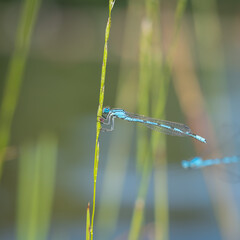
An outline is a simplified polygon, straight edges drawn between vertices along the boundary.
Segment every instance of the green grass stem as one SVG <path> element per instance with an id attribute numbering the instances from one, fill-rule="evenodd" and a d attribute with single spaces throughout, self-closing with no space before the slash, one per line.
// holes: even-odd
<path id="1" fill-rule="evenodd" d="M 134 210 L 130 228 L 128 240 L 135 240 L 139 239 L 142 223 L 143 223 L 144 215 L 145 201 L 148 188 L 150 180 L 150 175 L 152 168 L 152 162 L 148 161 L 150 158 L 147 152 L 146 157 L 146 161 L 144 161 L 142 169 L 140 187 L 138 192 L 138 196 L 135 202 Z"/>
<path id="2" fill-rule="evenodd" d="M 140 63 L 139 76 L 138 99 L 138 112 L 147 116 L 150 114 L 149 109 L 149 94 L 151 78 L 151 66 L 152 68 L 151 50 L 153 29 L 153 23 L 151 18 L 148 16 L 142 20 L 141 26 L 140 47 Z M 146 158 L 146 154 L 148 147 L 147 128 L 138 128 L 137 152 L 137 164 L 138 170 L 141 170 L 141 166 L 143 165 Z"/>
<path id="3" fill-rule="evenodd" d="M 149 95 L 150 87 L 152 76 L 152 58 L 153 24 L 153 18 L 152 13 L 154 12 L 155 2 L 146 0 L 145 3 L 146 15 L 143 19 L 141 25 L 140 48 L 140 61 L 139 78 L 138 101 L 138 111 L 140 114 L 149 115 L 150 113 L 149 109 L 150 99 Z M 130 227 L 128 239 L 131 240 L 136 240 L 139 238 L 142 224 L 144 217 L 145 198 L 147 192 L 152 165 L 151 158 L 149 154 L 150 144 L 149 146 L 148 131 L 146 128 L 142 128 L 138 127 L 137 154 L 137 167 L 141 174 L 141 180 L 137 198 L 135 202 L 135 206 L 133 211 L 133 215 Z"/>
<path id="4" fill-rule="evenodd" d="M 86 216 L 86 240 L 90 240 L 90 203 L 88 203 L 87 211 Z"/>
<path id="5" fill-rule="evenodd" d="M 91 236 L 91 240 L 93 240 L 93 228 L 95 213 L 96 190 L 97 176 L 98 171 L 99 153 L 99 136 L 101 128 L 101 124 L 98 118 L 103 115 L 102 114 L 103 105 L 104 97 L 105 84 L 106 68 L 108 52 L 108 41 L 110 32 L 111 22 L 111 14 L 115 1 L 111 0 L 109 0 L 109 14 L 105 32 L 105 42 L 104 46 L 103 59 L 101 77 L 100 91 L 99 98 L 99 104 L 97 113 L 96 132 L 95 156 L 94 161 L 94 174 L 93 172 L 94 177 L 93 196 L 93 206 L 92 211 L 91 226 L 90 230 Z"/>
<path id="6" fill-rule="evenodd" d="M 168 238 L 169 227 L 168 204 L 167 169 L 166 142 L 166 136 L 155 131 L 153 131 L 150 139 L 151 147 L 150 151 L 152 156 L 154 160 L 153 166 L 154 170 L 154 204 L 155 226 L 155 240 L 167 240 Z M 165 70 L 162 65 L 162 60 L 157 52 L 153 50 L 153 73 L 152 90 L 151 88 L 152 96 L 152 113 L 153 117 L 161 119 L 165 119 L 165 105 L 167 100 L 168 90 L 168 84 L 169 80 L 166 76 Z M 156 26 L 155 37 L 158 41 L 157 41 L 160 45 L 160 35 L 157 27 Z"/>
<path id="7" fill-rule="evenodd" d="M 167 63 L 170 64 L 172 55 L 172 51 L 173 52 L 176 45 L 177 40 L 178 36 L 182 21 L 183 15 L 185 11 L 187 2 L 187 0 L 178 0 L 178 2 L 175 13 L 174 28 L 173 36 L 172 41 L 170 45 L 170 48 L 167 55 Z"/>
<path id="8" fill-rule="evenodd" d="M 121 128 L 118 124 L 118 133 L 111 136 L 110 144 L 104 171 L 103 181 L 97 216 L 96 226 L 103 239 L 109 239 L 114 233 L 118 225 L 118 219 L 121 208 L 122 193 L 126 175 L 126 170 L 128 166 L 129 157 L 132 147 L 132 138 L 134 129 L 132 125 L 123 123 L 125 127 Z M 131 38 L 133 31 L 136 31 L 136 27 L 135 22 L 138 22 L 139 17 L 139 13 L 136 9 L 136 1 L 129 1 L 124 29 L 122 53 L 123 59 L 120 64 L 119 76 L 117 85 L 116 98 L 114 106 L 118 107 L 120 106 L 130 112 L 136 112 L 136 105 L 137 91 L 135 90 L 136 86 L 136 81 L 138 73 L 138 65 L 134 62 L 128 61 L 123 57 L 128 55 L 131 51 L 134 43 L 131 44 Z M 117 183 L 115 187 L 115 192 L 113 195 L 111 190 L 116 179 L 112 179 L 115 172 L 119 173 L 117 179 Z M 109 199 L 109 194 L 112 194 L 110 204 L 108 203 Z"/>
<path id="9" fill-rule="evenodd" d="M 155 206 L 154 210 L 155 214 L 155 239 L 161 240 L 165 240 L 169 239 L 169 224 L 168 205 L 167 170 L 166 145 L 166 137 L 163 135 L 153 131 L 151 137 L 152 155 L 155 159 L 154 164 L 155 168 L 154 175 L 154 183 L 155 189 L 154 193 Z M 153 50 L 154 60 L 153 69 L 154 79 L 153 77 L 152 91 L 153 103 L 154 101 L 152 112 L 155 118 L 165 119 L 165 107 L 167 99 L 168 88 L 169 84 L 172 58 L 172 53 L 177 41 L 178 35 L 182 21 L 182 19 L 186 6 L 187 0 L 179 0 L 176 9 L 175 13 L 174 32 L 173 38 L 168 52 L 166 58 L 166 67 L 161 66 L 161 60 L 158 56 Z M 160 36 L 157 35 L 158 42 L 160 42 Z"/>
<path id="10" fill-rule="evenodd" d="M 146 28 L 142 29 L 140 49 L 140 77 L 139 104 L 144 114 L 151 111 L 147 110 L 151 104 L 153 117 L 164 119 L 165 115 L 164 111 L 166 102 L 170 76 L 171 62 L 171 50 L 174 47 L 180 26 L 181 21 L 186 4 L 186 0 L 180 0 L 177 6 L 175 16 L 175 25 L 174 34 L 170 48 L 166 58 L 166 67 L 163 67 L 159 47 L 152 49 L 151 47 L 154 35 L 156 38 L 159 45 L 160 43 L 160 39 L 159 26 L 155 27 L 153 32 L 152 28 L 146 35 Z M 129 235 L 129 239 L 133 240 L 139 238 L 141 227 L 143 220 L 144 205 L 149 181 L 149 175 L 152 168 L 152 164 L 150 160 L 150 156 L 155 157 L 155 165 L 159 170 L 155 170 L 155 239 L 168 239 L 168 223 L 169 219 L 168 214 L 167 179 L 167 166 L 165 144 L 165 137 L 156 132 L 152 132 L 150 142 L 142 133 L 139 137 L 138 152 L 138 157 L 143 158 L 140 162 L 144 162 L 144 166 L 142 174 L 142 179 L 134 211 Z M 148 27 L 159 22 L 157 19 L 159 15 L 158 10 L 159 8 L 157 2 L 151 2 L 147 1 L 146 4 Z M 149 90 L 151 90 L 151 100 L 149 97 Z M 148 148 L 152 151 L 146 155 Z M 140 207 L 139 206 L 139 202 L 141 202 Z"/>
<path id="11" fill-rule="evenodd" d="M 5 87 L 1 104 L 0 109 L 0 179 L 1 179 L 4 157 L 6 153 L 6 149 L 9 143 L 11 130 L 12 121 L 14 116 L 14 113 L 16 108 L 25 67 L 28 54 L 29 50 L 32 33 L 38 13 L 39 7 L 42 0 L 24 0 L 23 7 L 17 32 L 14 51 L 11 59 L 9 65 L 7 73 Z"/>
<path id="12" fill-rule="evenodd" d="M 25 144 L 21 149 L 19 166 L 18 183 L 17 220 L 17 240 L 41 240 L 48 239 L 48 235 L 54 191 L 57 153 L 57 140 L 55 136 L 49 134 L 41 136 L 36 144 Z"/>

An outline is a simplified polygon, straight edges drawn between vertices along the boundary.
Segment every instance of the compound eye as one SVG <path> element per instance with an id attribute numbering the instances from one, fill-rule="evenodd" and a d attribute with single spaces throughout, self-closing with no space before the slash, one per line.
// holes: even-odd
<path id="1" fill-rule="evenodd" d="M 109 113 L 110 109 L 111 108 L 106 107 L 103 109 L 103 113 L 106 113 L 104 114 Z"/>

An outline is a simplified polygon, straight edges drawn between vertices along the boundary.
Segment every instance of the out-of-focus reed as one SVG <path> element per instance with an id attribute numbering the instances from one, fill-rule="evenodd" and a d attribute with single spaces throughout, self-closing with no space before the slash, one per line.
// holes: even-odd
<path id="1" fill-rule="evenodd" d="M 88 205 L 86 215 L 86 240 L 90 240 L 90 203 L 88 203 Z"/>
<path id="2" fill-rule="evenodd" d="M 18 178 L 18 187 L 17 210 L 17 239 L 20 240 L 40 240 L 49 239 L 49 232 L 52 207 L 55 185 L 55 178 L 57 158 L 57 137 L 51 134 L 43 134 L 38 140 L 36 144 L 32 143 L 27 143 L 21 147 L 20 156 Z"/>
<path id="3" fill-rule="evenodd" d="M 145 15 L 141 23 L 141 28 L 139 58 L 139 75 L 138 98 L 138 112 L 147 116 L 151 115 L 150 114 L 149 107 L 150 103 L 150 99 L 149 95 L 151 86 L 152 72 L 152 48 L 153 26 L 154 23 L 152 14 L 153 12 L 153 8 L 156 7 L 154 1 L 145 1 Z M 152 164 L 150 154 L 150 146 L 148 136 L 148 129 L 144 128 L 139 128 L 137 138 L 137 167 L 141 175 L 141 180 L 137 198 L 135 202 L 131 224 L 128 239 L 130 240 L 134 240 L 139 238 L 141 227 L 142 226 L 145 203 L 145 198 L 149 183 L 151 168 Z"/>
<path id="4" fill-rule="evenodd" d="M 176 10 L 174 30 L 175 33 L 171 43 L 169 52 L 166 57 L 166 64 L 163 63 L 160 39 L 159 27 L 159 5 L 158 1 L 146 1 L 146 15 L 142 23 L 142 32 L 140 42 L 140 54 L 139 95 L 139 113 L 147 115 L 151 113 L 153 117 L 165 119 L 165 105 L 167 96 L 171 65 L 171 49 L 174 48 L 182 17 L 187 2 L 184 0 L 178 2 Z M 151 132 L 151 137 L 148 138 L 146 129 L 139 129 L 138 146 L 138 164 L 143 166 L 138 168 L 141 172 L 141 181 L 137 199 L 136 199 L 130 231 L 129 235 L 129 239 L 138 239 L 140 235 L 144 212 L 145 200 L 149 185 L 150 175 L 154 168 L 155 200 L 155 239 L 168 239 L 168 215 L 167 170 L 165 136 L 155 132 Z M 151 105 L 151 110 L 149 109 Z"/>
<path id="5" fill-rule="evenodd" d="M 4 158 L 8 144 L 9 144 L 11 133 L 11 128 L 14 115 L 17 104 L 23 77 L 25 67 L 30 46 L 33 29 L 36 21 L 41 0 L 25 0 L 22 7 L 22 10 L 18 28 L 15 40 L 15 45 L 13 54 L 10 61 L 7 73 L 4 91 L 3 98 L 1 102 L 0 109 L 0 180 L 1 178 Z"/>

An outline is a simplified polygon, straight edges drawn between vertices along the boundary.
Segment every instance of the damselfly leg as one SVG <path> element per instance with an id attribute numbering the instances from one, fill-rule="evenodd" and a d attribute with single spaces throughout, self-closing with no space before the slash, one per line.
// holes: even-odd
<path id="1" fill-rule="evenodd" d="M 100 130 L 105 131 L 113 131 L 114 129 L 114 122 L 115 116 L 111 113 L 109 113 L 106 117 L 102 117 L 101 122 L 103 125 L 107 125 L 108 127 L 110 124 L 110 128 L 107 128 L 102 126 L 102 129 Z"/>

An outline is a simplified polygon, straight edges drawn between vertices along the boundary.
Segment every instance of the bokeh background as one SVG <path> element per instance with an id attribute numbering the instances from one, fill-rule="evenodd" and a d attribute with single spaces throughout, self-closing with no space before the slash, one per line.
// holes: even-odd
<path id="1" fill-rule="evenodd" d="M 97 185 L 96 214 L 94 229 L 94 239 L 179 239 L 240 240 L 240 208 L 240 169 L 237 164 L 226 171 L 217 168 L 187 171 L 181 168 L 181 161 L 199 155 L 205 159 L 239 154 L 240 50 L 240 1 L 211 0 L 207 1 L 152 1 L 116 0 L 112 15 L 112 24 L 110 34 L 104 105 L 121 108 L 129 111 L 187 124 L 195 132 L 207 139 L 206 145 L 189 138 L 166 136 L 161 134 L 153 135 L 130 123 L 116 120 L 114 132 L 100 134 L 100 154 Z M 86 208 L 88 201 L 92 207 L 93 183 L 93 170 L 96 123 L 105 30 L 108 14 L 108 0 L 58 0 L 46 1 L 34 0 L 16 1 L 0 0 L 0 98 L 1 102 L 0 127 L 1 166 L 0 193 L 0 239 L 85 239 Z"/>

